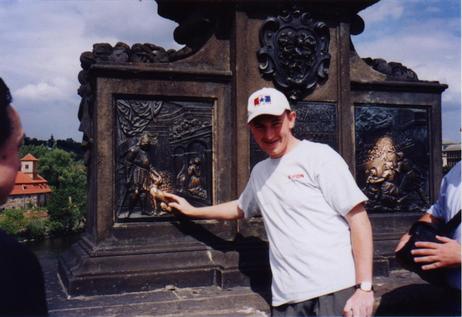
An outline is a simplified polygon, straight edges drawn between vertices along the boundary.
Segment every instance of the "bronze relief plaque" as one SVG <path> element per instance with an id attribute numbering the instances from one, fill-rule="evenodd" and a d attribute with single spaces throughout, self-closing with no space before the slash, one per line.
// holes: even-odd
<path id="1" fill-rule="evenodd" d="M 369 212 L 423 212 L 429 207 L 430 193 L 430 174 L 429 117 L 428 110 L 424 108 L 412 107 L 399 108 L 398 107 L 372 105 L 358 105 L 355 110 L 356 165 L 357 183 L 369 199 L 366 207 Z"/>
<path id="2" fill-rule="evenodd" d="M 114 104 L 116 111 L 116 184 L 117 222 L 136 221 L 170 218 L 168 200 L 164 197 L 164 193 L 174 193 L 184 197 L 195 205 L 210 205 L 212 201 L 212 151 L 213 141 L 212 132 L 213 102 L 190 101 L 167 99 L 136 98 L 124 96 L 114 98 Z"/>

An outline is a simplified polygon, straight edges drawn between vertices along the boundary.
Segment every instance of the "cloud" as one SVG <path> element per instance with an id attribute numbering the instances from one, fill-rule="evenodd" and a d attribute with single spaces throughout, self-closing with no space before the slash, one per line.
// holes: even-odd
<path id="1" fill-rule="evenodd" d="M 444 101 L 456 101 L 460 100 L 461 89 L 460 84 L 460 39 L 446 33 L 435 30 L 430 33 L 424 33 L 418 34 L 404 31 L 392 36 L 383 37 L 374 41 L 369 41 L 355 45 L 361 57 L 368 57 L 383 58 L 388 61 L 392 61 L 399 62 L 416 72 L 420 80 L 438 81 L 449 85 L 449 89 L 443 95 Z"/>
<path id="2" fill-rule="evenodd" d="M 115 33 L 120 40 L 132 43 L 144 43 L 148 42 L 169 48 L 177 48 L 182 47 L 173 41 L 173 26 L 177 26 L 174 22 L 158 16 L 156 12 L 157 6 L 154 1 L 140 1 L 135 5 L 127 5 L 127 1 L 115 1 L 108 5 L 107 2 L 101 1 L 97 2 L 83 2 L 79 7 L 82 17 L 85 17 L 84 33 L 92 33 L 96 36 L 105 37 L 113 36 Z"/>
<path id="3" fill-rule="evenodd" d="M 361 13 L 366 25 L 365 32 L 353 38 L 356 50 L 361 57 L 369 57 L 382 58 L 388 61 L 399 62 L 416 72 L 420 80 L 438 81 L 449 86 L 442 96 L 443 139 L 460 140 L 461 86 L 461 76 L 460 15 L 454 13 L 455 8 L 460 13 L 460 5 L 455 1 L 405 1 L 387 0 L 370 7 Z M 385 4 L 391 10 L 394 5 L 401 6 L 402 10 L 399 16 L 394 14 L 395 19 L 379 20 L 380 12 L 385 16 L 384 9 Z M 377 7 L 379 12 L 373 12 Z"/>
<path id="4" fill-rule="evenodd" d="M 72 88 L 71 90 L 72 84 L 67 79 L 63 78 L 55 78 L 52 83 L 42 82 L 35 84 L 28 84 L 14 91 L 13 93 L 16 98 L 24 99 L 28 101 L 38 101 L 67 100 L 71 92 L 73 93 Z"/>
<path id="5" fill-rule="evenodd" d="M 436 30 L 426 32 L 422 34 L 407 32 L 404 30 L 397 34 L 366 42 L 355 45 L 361 57 L 368 57 L 383 58 L 388 61 L 392 61 L 399 62 L 415 71 L 421 80 L 436 80 L 447 84 L 451 87 L 445 94 L 445 98 L 449 98 L 454 101 L 460 99 L 460 39 L 452 35 Z"/>
<path id="6" fill-rule="evenodd" d="M 76 92 L 79 86 L 77 76 L 80 69 L 80 54 L 85 51 L 91 51 L 94 43 L 106 42 L 114 45 L 120 41 L 130 44 L 151 42 L 169 48 L 179 48 L 172 36 L 176 23 L 159 17 L 156 13 L 156 3 L 152 1 L 115 0 L 111 1 L 82 1 L 78 0 L 55 1 L 18 0 L 7 2 L 0 1 L 0 40 L 1 44 L 0 49 L 0 76 L 7 82 L 13 95 L 14 103 L 23 119 L 23 123 L 27 134 L 48 138 L 51 133 L 59 138 L 71 135 L 79 138 L 77 114 L 80 99 Z"/>
<path id="7" fill-rule="evenodd" d="M 21 113 L 21 120 L 26 135 L 42 139 L 48 139 L 52 134 L 59 139 L 73 138 L 75 140 L 81 140 L 82 136 L 82 133 L 78 131 L 79 123 L 77 118 L 78 100 L 62 101 L 57 101 L 39 100 L 33 103 L 25 101 L 20 98 L 16 98 L 21 101 L 19 105 L 15 104 L 16 109 Z"/>
<path id="8" fill-rule="evenodd" d="M 425 11 L 430 13 L 432 14 L 436 13 L 440 13 L 441 12 L 441 8 L 434 6 L 429 6 L 425 8 Z"/>
<path id="9" fill-rule="evenodd" d="M 14 94 L 16 97 L 20 97 L 33 100 L 39 99 L 40 100 L 52 99 L 62 97 L 62 93 L 56 86 L 52 86 L 46 83 L 42 82 L 35 85 L 29 84 L 15 91 Z"/>
<path id="10" fill-rule="evenodd" d="M 361 14 L 364 19 L 367 20 L 367 24 L 372 24 L 381 22 L 386 21 L 398 19 L 402 16 L 404 9 L 403 5 L 401 1 L 391 0 L 385 0 L 373 5 L 373 9 L 368 10 Z"/>

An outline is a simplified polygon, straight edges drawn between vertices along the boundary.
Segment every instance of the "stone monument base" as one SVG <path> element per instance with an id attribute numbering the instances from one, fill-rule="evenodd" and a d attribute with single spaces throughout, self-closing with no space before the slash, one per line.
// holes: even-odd
<path id="1" fill-rule="evenodd" d="M 60 277 L 69 295 L 96 295 L 146 291 L 163 288 L 168 286 L 179 287 L 215 286 L 226 288 L 237 286 L 248 286 L 259 289 L 269 289 L 271 278 L 269 266 L 267 243 L 257 238 L 246 238 L 239 235 L 231 241 L 225 240 L 202 229 L 197 224 L 189 223 L 189 225 L 181 225 L 181 230 L 188 232 L 194 229 L 197 240 L 182 241 L 145 238 L 119 240 L 114 237 L 95 244 L 86 234 L 58 259 L 58 268 Z M 142 225 L 145 229 L 150 226 Z M 143 229 L 139 226 L 137 230 Z"/>

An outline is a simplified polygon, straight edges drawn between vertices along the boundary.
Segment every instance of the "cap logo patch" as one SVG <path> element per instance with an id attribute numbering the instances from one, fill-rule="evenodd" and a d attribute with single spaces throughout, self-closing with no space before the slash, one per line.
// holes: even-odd
<path id="1" fill-rule="evenodd" d="M 271 96 L 267 95 L 263 95 L 263 96 L 256 97 L 254 100 L 254 106 L 258 106 L 267 104 L 271 104 Z"/>

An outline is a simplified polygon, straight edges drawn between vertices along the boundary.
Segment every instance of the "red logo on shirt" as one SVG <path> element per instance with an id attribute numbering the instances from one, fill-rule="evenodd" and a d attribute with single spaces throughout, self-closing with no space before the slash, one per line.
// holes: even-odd
<path id="1" fill-rule="evenodd" d="M 297 173 L 299 174 L 288 175 L 288 178 L 291 180 L 301 179 L 304 178 L 304 174 L 302 173 Z"/>

